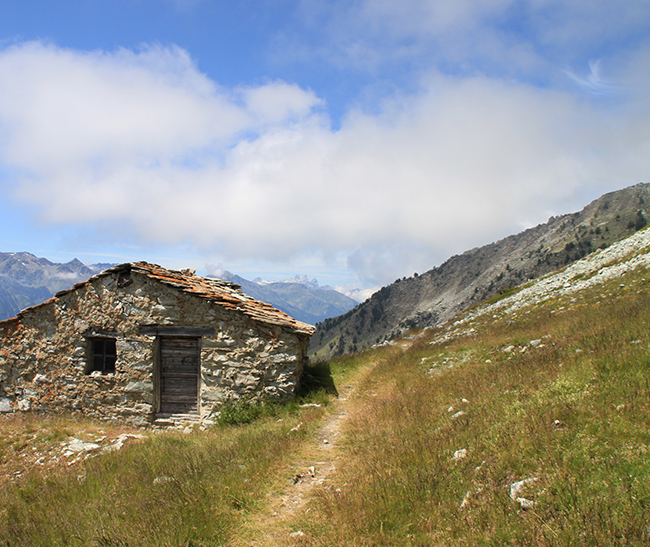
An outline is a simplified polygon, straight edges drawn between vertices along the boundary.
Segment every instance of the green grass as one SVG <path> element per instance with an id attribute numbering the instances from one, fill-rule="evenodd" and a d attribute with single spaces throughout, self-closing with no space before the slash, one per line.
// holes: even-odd
<path id="1" fill-rule="evenodd" d="M 26 477 L 19 485 L 6 487 L 1 495 L 0 535 L 6 545 L 220 545 L 232 535 L 238 521 L 263 494 L 264 480 L 282 458 L 301 438 L 300 432 L 287 434 L 294 421 L 288 420 L 281 423 L 261 422 L 242 430 L 216 429 L 210 432 L 158 434 L 137 446 L 127 446 L 120 451 L 87 461 L 84 468 L 43 477 L 36 473 Z"/>
<path id="2" fill-rule="evenodd" d="M 304 399 L 287 405 L 260 405 L 261 412 L 248 405 L 243 412 L 247 418 L 232 420 L 238 425 L 220 425 L 205 431 L 196 430 L 188 434 L 176 431 L 152 434 L 145 440 L 128 444 L 119 451 L 102 455 L 67 469 L 53 469 L 45 473 L 35 467 L 14 484 L 6 481 L 0 490 L 0 537 L 4 546 L 50 546 L 54 545 L 87 546 L 213 546 L 226 544 L 236 534 L 243 519 L 261 504 L 276 481 L 277 470 L 312 434 L 324 411 L 320 406 L 300 407 L 298 403 L 324 397 L 313 392 Z M 60 428 L 52 434 L 58 440 Z"/>
<path id="3" fill-rule="evenodd" d="M 329 363 L 309 365 L 299 398 L 286 403 L 244 401 L 224 406 L 221 423 L 206 431 L 150 433 L 145 440 L 131 442 L 119 451 L 99 456 L 68 468 L 63 464 L 44 470 L 35 465 L 15 481 L 5 480 L 0 484 L 0 544 L 10 546 L 216 546 L 229 544 L 238 535 L 247 516 L 264 506 L 267 497 L 278 485 L 278 472 L 314 433 L 336 392 L 334 386 L 358 366 L 351 362 L 337 368 L 335 381 Z M 61 417 L 47 418 L 27 415 L 0 423 L 0 457 L 6 468 L 21 469 L 22 454 L 37 448 L 50 456 L 61 452 L 60 446 L 72 436 L 94 440 L 87 432 L 117 435 L 121 430 L 114 426 Z"/>

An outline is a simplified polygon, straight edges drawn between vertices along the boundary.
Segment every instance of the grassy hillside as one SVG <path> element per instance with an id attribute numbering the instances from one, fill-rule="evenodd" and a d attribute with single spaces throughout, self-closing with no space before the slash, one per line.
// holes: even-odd
<path id="1" fill-rule="evenodd" d="M 282 493 L 296 487 L 294 463 L 310 451 L 320 424 L 338 404 L 322 391 L 299 403 L 262 409 L 258 418 L 248 425 L 222 425 L 206 431 L 150 433 L 122 449 L 68 465 L 63 458 L 45 472 L 37 463 L 16 474 L 35 452 L 48 455 L 74 434 L 115 435 L 109 426 L 29 419 L 1 421 L 0 456 L 4 472 L 0 490 L 0 535 L 6 545 L 175 545 L 181 546 L 254 545 L 366 546 L 503 545 L 647 545 L 650 540 L 650 277 L 647 240 L 643 231 L 625 247 L 612 248 L 555 276 L 550 276 L 476 306 L 442 327 L 415 333 L 396 344 L 335 360 L 310 371 L 313 376 L 331 370 L 337 388 L 353 383 L 354 371 L 369 370 L 347 398 L 348 414 L 342 426 L 343 440 L 332 455 L 337 471 L 314 487 L 307 504 L 288 514 L 284 536 L 271 533 L 274 516 L 260 518 Z M 240 408 L 227 414 L 246 422 L 253 409 Z"/>
<path id="2" fill-rule="evenodd" d="M 461 326 L 460 335 L 447 340 L 440 329 L 417 340 L 407 352 L 393 349 L 382 359 L 362 390 L 365 394 L 347 428 L 348 446 L 334 487 L 320 492 L 299 526 L 312 538 L 309 545 L 646 545 L 650 538 L 650 457 L 650 275 L 645 271 L 628 274 L 578 295 L 556 298 L 525 310 L 522 315 L 484 316 Z"/>

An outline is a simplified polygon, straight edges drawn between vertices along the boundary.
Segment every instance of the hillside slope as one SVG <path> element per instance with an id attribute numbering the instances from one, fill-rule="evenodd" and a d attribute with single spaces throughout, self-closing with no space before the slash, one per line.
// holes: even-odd
<path id="1" fill-rule="evenodd" d="M 337 459 L 337 474 L 314 496 L 311 504 L 291 525 L 302 533 L 301 545 L 322 546 L 384 545 L 425 546 L 509 545 L 550 546 L 649 545 L 648 508 L 650 501 L 649 419 L 650 353 L 650 228 L 598 251 L 560 271 L 527 283 L 509 296 L 501 295 L 457 315 L 450 322 L 375 350 L 331 361 L 343 365 L 368 357 L 378 364 L 355 394 L 356 403 L 345 425 L 344 448 Z"/>
<path id="2" fill-rule="evenodd" d="M 441 265 L 421 275 L 403 279 L 383 288 L 366 301 L 344 315 L 321 322 L 310 344 L 310 356 L 318 359 L 355 351 L 400 335 L 412 328 L 437 325 L 470 306 L 505 290 L 558 269 L 579 259 L 597 248 L 602 248 L 629 235 L 647 224 L 646 202 L 650 203 L 650 184 L 641 183 L 634 186 L 604 195 L 591 203 L 580 212 L 551 218 L 548 222 L 488 245 L 473 249 L 451 258 Z"/>

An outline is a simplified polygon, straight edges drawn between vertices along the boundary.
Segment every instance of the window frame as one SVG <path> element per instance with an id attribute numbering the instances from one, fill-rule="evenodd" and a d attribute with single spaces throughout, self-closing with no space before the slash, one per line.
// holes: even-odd
<path id="1" fill-rule="evenodd" d="M 96 336 L 88 338 L 88 345 L 87 374 L 98 372 L 103 375 L 112 374 L 116 374 L 117 352 L 116 337 L 108 336 Z"/>

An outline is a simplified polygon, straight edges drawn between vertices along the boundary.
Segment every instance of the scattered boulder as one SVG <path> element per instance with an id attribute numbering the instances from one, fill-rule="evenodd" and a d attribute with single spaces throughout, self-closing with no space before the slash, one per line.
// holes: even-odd
<path id="1" fill-rule="evenodd" d="M 533 477 L 531 478 L 525 479 L 511 484 L 510 489 L 510 496 L 513 501 L 516 500 L 528 485 L 533 484 L 539 480 L 539 477 Z"/>
<path id="2" fill-rule="evenodd" d="M 467 491 L 459 507 L 459 509 L 463 510 L 464 509 L 469 505 L 469 500 L 471 495 L 471 491 Z"/>
<path id="3" fill-rule="evenodd" d="M 99 449 L 100 445 L 96 443 L 89 442 L 85 442 L 81 440 L 76 438 L 72 438 L 68 443 L 64 445 L 63 449 L 66 453 L 68 452 L 72 453 L 87 452 L 93 451 Z"/>

